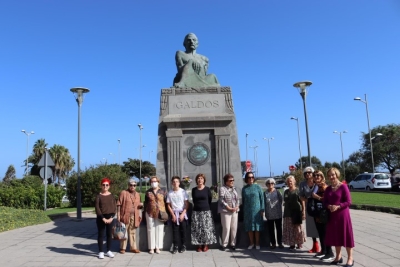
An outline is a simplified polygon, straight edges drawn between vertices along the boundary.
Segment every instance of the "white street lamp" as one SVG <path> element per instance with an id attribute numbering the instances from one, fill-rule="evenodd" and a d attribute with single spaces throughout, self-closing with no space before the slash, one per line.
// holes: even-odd
<path id="1" fill-rule="evenodd" d="M 118 139 L 117 142 L 118 140 L 118 159 L 119 165 L 121 165 L 120 156 L 121 152 L 120 154 L 120 141 L 122 140 Z"/>
<path id="2" fill-rule="evenodd" d="M 354 100 L 359 101 L 365 104 L 366 106 L 366 110 L 368 126 L 369 138 L 370 144 L 371 156 L 372 166 L 372 170 L 373 174 L 375 172 L 374 159 L 373 152 L 372 139 L 371 134 L 370 123 L 368 107 L 367 94 L 365 94 L 365 100 L 363 100 L 359 97 L 355 97 Z"/>
<path id="3" fill-rule="evenodd" d="M 81 161 L 80 160 L 80 126 L 81 110 L 81 106 L 83 102 L 84 96 L 84 94 L 90 92 L 90 90 L 86 88 L 81 87 L 77 87 L 75 88 L 71 88 L 70 91 L 74 94 L 76 101 L 78 105 L 78 156 L 77 160 L 78 164 L 77 175 L 78 175 L 77 186 L 77 218 L 79 221 L 82 217 L 81 207 L 82 203 L 81 198 L 81 184 L 80 165 Z"/>
<path id="4" fill-rule="evenodd" d="M 28 173 L 28 159 L 29 151 L 28 153 L 29 149 L 29 136 L 32 134 L 34 134 L 34 131 L 28 132 L 24 130 L 21 130 L 21 132 L 23 132 L 27 137 L 26 155 L 26 167 L 25 174 L 27 177 Z"/>
<path id="5" fill-rule="evenodd" d="M 291 117 L 291 120 L 296 120 L 297 124 L 298 138 L 299 151 L 300 157 L 300 167 L 301 171 L 303 169 L 302 162 L 301 148 L 300 135 L 299 125 L 299 121 L 297 117 Z"/>
<path id="6" fill-rule="evenodd" d="M 268 142 L 268 150 L 269 162 L 270 174 L 270 178 L 272 178 L 272 173 L 271 160 L 270 145 L 270 141 L 274 139 L 274 137 L 270 137 L 272 138 L 263 138 L 263 140 L 267 140 Z"/>
<path id="7" fill-rule="evenodd" d="M 139 173 L 140 187 L 140 191 L 142 188 L 142 180 L 141 176 L 142 164 L 142 133 L 143 127 L 139 122 L 138 126 L 140 131 L 140 141 L 139 154 L 140 152 L 139 159 Z"/>
<path id="8" fill-rule="evenodd" d="M 308 156 L 309 166 L 312 166 L 311 159 L 310 144 L 308 126 L 307 111 L 306 107 L 306 103 L 307 89 L 313 83 L 310 81 L 302 81 L 294 84 L 293 86 L 297 88 L 303 100 L 304 112 L 305 118 L 306 134 L 307 142 Z"/>
<path id="9" fill-rule="evenodd" d="M 343 176 L 346 181 L 345 170 L 345 164 L 343 150 L 342 135 L 343 134 L 348 132 L 345 130 L 341 132 L 335 131 L 332 133 L 339 134 L 340 138 L 341 148 L 342 161 L 343 175 Z"/>

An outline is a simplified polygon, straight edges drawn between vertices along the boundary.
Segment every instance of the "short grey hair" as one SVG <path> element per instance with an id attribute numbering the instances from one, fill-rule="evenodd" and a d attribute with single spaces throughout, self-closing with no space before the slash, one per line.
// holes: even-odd
<path id="1" fill-rule="evenodd" d="M 265 184 L 270 183 L 272 183 L 276 184 L 276 182 L 274 178 L 268 178 L 265 183 Z"/>
<path id="2" fill-rule="evenodd" d="M 135 179 L 131 178 L 130 180 L 129 178 L 128 184 L 136 184 L 136 183 Z"/>
<path id="3" fill-rule="evenodd" d="M 295 177 L 293 175 L 289 175 L 286 179 L 286 185 L 288 182 L 288 180 L 293 179 L 294 183 L 296 183 Z"/>

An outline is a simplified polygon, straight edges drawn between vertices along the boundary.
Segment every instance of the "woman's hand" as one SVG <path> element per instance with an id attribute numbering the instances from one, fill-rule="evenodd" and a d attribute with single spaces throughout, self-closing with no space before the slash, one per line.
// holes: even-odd
<path id="1" fill-rule="evenodd" d="M 176 223 L 177 218 L 176 217 L 174 213 L 172 213 L 172 222 Z"/>
<path id="2" fill-rule="evenodd" d="M 306 218 L 306 216 L 305 212 L 302 212 L 302 220 L 305 220 Z"/>

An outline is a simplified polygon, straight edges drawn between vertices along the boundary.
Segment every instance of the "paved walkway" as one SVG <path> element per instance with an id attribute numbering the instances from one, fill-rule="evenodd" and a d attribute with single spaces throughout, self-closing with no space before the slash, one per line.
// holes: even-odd
<path id="1" fill-rule="evenodd" d="M 313 258 L 311 254 L 305 252 L 312 245 L 309 238 L 303 250 L 292 252 L 286 249 L 272 251 L 267 249 L 255 250 L 239 249 L 235 252 L 222 252 L 218 250 L 211 250 L 205 253 L 190 251 L 173 255 L 167 251 L 157 254 L 151 255 L 147 253 L 134 254 L 130 253 L 122 254 L 117 253 L 113 259 L 106 258 L 100 261 L 97 257 L 97 244 L 96 240 L 97 232 L 93 214 L 83 214 L 85 220 L 78 222 L 71 218 L 58 219 L 53 222 L 35 226 L 31 226 L 6 232 L 0 234 L 0 258 L 1 266 L 7 267 L 20 266 L 114 266 L 118 267 L 129 266 L 153 266 L 157 267 L 176 266 L 199 266 L 203 267 L 214 266 L 227 266 L 231 267 L 240 266 L 268 266 L 272 267 L 285 266 L 326 266 L 329 265 Z M 381 267 L 386 266 L 400 266 L 400 216 L 391 214 L 356 210 L 351 210 L 356 244 L 354 255 L 355 261 L 355 266 Z M 113 251 L 118 251 L 118 241 L 113 242 Z M 343 249 L 344 261 L 346 254 Z"/>

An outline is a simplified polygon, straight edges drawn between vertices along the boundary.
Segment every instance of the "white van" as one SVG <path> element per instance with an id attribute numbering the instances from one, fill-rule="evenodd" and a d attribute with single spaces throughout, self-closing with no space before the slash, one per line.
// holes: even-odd
<path id="1" fill-rule="evenodd" d="M 355 179 L 348 184 L 350 190 L 355 189 L 363 189 L 368 191 L 371 190 L 391 190 L 391 183 L 389 175 L 384 173 L 362 173 L 364 174 L 359 174 Z"/>

